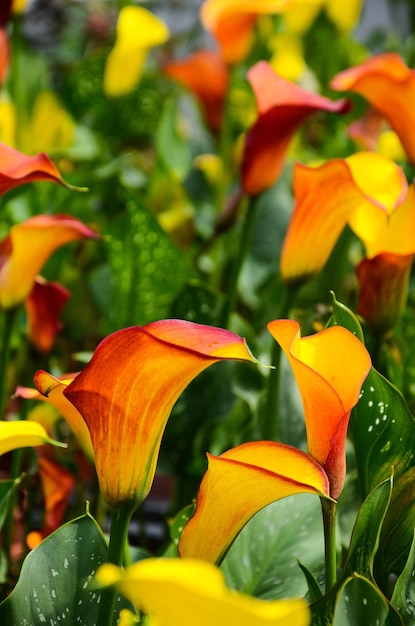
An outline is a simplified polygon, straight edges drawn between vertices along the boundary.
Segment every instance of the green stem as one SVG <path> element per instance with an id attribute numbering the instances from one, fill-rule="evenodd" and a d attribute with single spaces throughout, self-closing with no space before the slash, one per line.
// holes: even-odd
<path id="1" fill-rule="evenodd" d="M 267 385 L 267 392 L 262 431 L 262 436 L 264 440 L 268 440 L 277 441 L 279 436 L 279 411 L 280 389 L 281 363 L 281 347 L 275 340 L 272 345 L 271 360 L 272 368 L 269 373 Z M 296 292 L 290 286 L 285 286 L 283 296 L 281 302 L 278 319 L 288 318 Z"/>
<path id="2" fill-rule="evenodd" d="M 11 341 L 12 331 L 17 309 L 16 308 L 5 311 L 3 323 L 3 332 L 1 349 L 0 370 L 0 419 L 4 419 L 5 415 L 4 415 L 7 402 L 8 386 L 8 375 Z"/>
<path id="3" fill-rule="evenodd" d="M 224 303 L 219 322 L 220 326 L 227 328 L 229 324 L 231 314 L 234 310 L 237 297 L 237 293 L 238 281 L 242 267 L 248 252 L 256 217 L 258 204 L 257 200 L 257 196 L 250 197 L 245 217 L 243 223 L 240 244 L 237 255 L 231 266 L 229 278 L 227 286 L 227 292 Z"/>
<path id="4" fill-rule="evenodd" d="M 326 592 L 334 586 L 337 576 L 337 570 L 336 563 L 337 559 L 336 542 L 336 510 L 337 504 L 336 502 L 325 498 L 321 498 L 321 503 L 324 531 L 325 555 L 325 574 Z"/>
<path id="5" fill-rule="evenodd" d="M 135 506 L 115 510 L 111 512 L 111 518 L 110 537 L 107 562 L 120 566 L 124 563 L 125 549 L 128 537 L 128 530 L 131 517 L 135 509 Z M 112 626 L 114 621 L 114 613 L 117 595 L 117 591 L 113 587 L 102 591 L 97 617 L 97 623 L 101 626 Z"/>

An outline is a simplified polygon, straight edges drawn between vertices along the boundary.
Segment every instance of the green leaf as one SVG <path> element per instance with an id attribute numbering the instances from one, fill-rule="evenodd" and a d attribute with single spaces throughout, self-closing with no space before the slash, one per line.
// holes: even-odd
<path id="1" fill-rule="evenodd" d="M 9 626 L 21 626 L 46 623 L 51 626 L 57 626 L 62 623 L 73 624 L 95 625 L 100 592 L 96 590 L 90 590 L 88 586 L 99 566 L 106 561 L 107 547 L 101 531 L 92 517 L 88 514 L 64 525 L 48 537 L 28 555 L 24 561 L 20 576 L 15 588 L 10 595 L 0 606 L 0 623 Z M 119 598 L 114 616 L 114 625 L 118 616 L 119 610 L 127 605 L 126 601 Z"/>
<path id="2" fill-rule="evenodd" d="M 311 602 L 317 601 L 323 597 L 323 593 L 320 586 L 318 582 L 310 570 L 303 564 L 298 560 L 298 564 L 302 571 L 306 579 L 308 587 L 308 592 Z"/>
<path id="3" fill-rule="evenodd" d="M 320 575 L 324 568 L 324 554 L 323 531 L 320 504 L 318 497 L 307 494 L 302 494 L 286 498 L 269 505 L 252 518 L 238 536 L 221 565 L 229 587 L 260 598 L 271 599 L 305 595 L 307 591 L 307 584 L 302 571 L 298 565 L 298 558 L 307 564 L 307 568 Z"/>
<path id="4" fill-rule="evenodd" d="M 406 565 L 401 574 L 396 582 L 391 600 L 392 605 L 396 608 L 402 617 L 405 626 L 413 626 L 415 614 L 415 534 Z"/>
<path id="5" fill-rule="evenodd" d="M 0 529 L 3 527 L 8 510 L 9 506 L 10 498 L 20 479 L 16 480 L 1 480 L 0 483 Z"/>
<path id="6" fill-rule="evenodd" d="M 156 135 L 156 146 L 157 152 L 164 164 L 178 179 L 183 180 L 190 170 L 192 163 L 192 156 L 188 140 L 180 126 L 177 109 L 177 102 L 171 99 L 165 102 L 162 115 Z"/>
<path id="7" fill-rule="evenodd" d="M 339 325 L 344 327 L 351 331 L 363 344 L 364 340 L 362 328 L 357 318 L 351 310 L 340 302 L 338 302 L 333 291 L 331 291 L 333 311 L 332 316 L 328 322 L 328 326 Z"/>
<path id="8" fill-rule="evenodd" d="M 384 624 L 389 611 L 386 600 L 375 586 L 375 585 L 365 578 L 355 575 L 347 580 L 341 589 L 337 599 L 333 622 L 333 626 L 379 626 Z"/>

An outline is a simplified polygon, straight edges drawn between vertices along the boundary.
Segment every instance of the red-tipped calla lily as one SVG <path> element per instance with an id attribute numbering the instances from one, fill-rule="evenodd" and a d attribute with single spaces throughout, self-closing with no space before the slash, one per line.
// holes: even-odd
<path id="1" fill-rule="evenodd" d="M 210 365 L 221 360 L 233 359 L 255 362 L 242 338 L 228 331 L 180 320 L 164 320 L 141 327 L 131 327 L 115 332 L 100 343 L 88 365 L 63 391 L 64 396 L 74 405 L 84 419 L 89 429 L 95 454 L 96 469 L 103 497 L 110 508 L 137 505 L 147 496 L 153 480 L 162 436 L 173 405 L 186 386 L 201 372 Z M 35 377 L 36 386 L 42 391 L 47 391 L 47 380 L 41 383 L 38 377 L 45 377 L 45 372 Z"/>
<path id="2" fill-rule="evenodd" d="M 205 0 L 201 7 L 200 15 L 203 26 L 214 36 L 220 47 L 222 56 L 227 63 L 236 63 L 242 60 L 248 53 L 252 44 L 253 30 L 257 16 L 261 14 L 274 14 L 281 13 L 292 5 L 292 0 Z"/>
<path id="3" fill-rule="evenodd" d="M 318 273 L 326 262 L 339 236 L 347 223 L 364 241 L 369 254 L 377 239 L 384 230 L 385 225 L 405 199 L 407 192 L 407 183 L 403 171 L 390 160 L 375 153 L 363 152 L 344 159 L 333 159 L 318 167 L 312 168 L 296 163 L 294 174 L 294 191 L 296 200 L 294 210 L 285 239 L 281 256 L 281 276 L 287 282 L 295 282 L 307 279 Z"/>
<path id="4" fill-rule="evenodd" d="M 43 370 L 38 370 L 34 377 L 35 389 L 24 387 L 17 387 L 15 395 L 26 399 L 46 401 L 56 409 L 67 422 L 89 460 L 93 461 L 94 455 L 90 434 L 87 425 L 79 412 L 74 406 L 63 394 L 64 389 L 73 381 L 77 374 L 70 374 L 64 375 L 58 378 Z"/>
<path id="5" fill-rule="evenodd" d="M 33 287 L 25 302 L 26 311 L 28 322 L 28 333 L 31 343 L 42 353 L 46 354 L 50 352 L 53 346 L 56 334 L 62 329 L 62 325 L 60 321 L 60 316 L 63 308 L 70 296 L 70 292 L 57 282 L 48 282 L 38 275 L 35 280 Z"/>
<path id="6" fill-rule="evenodd" d="M 73 188 L 64 181 L 56 167 L 46 154 L 42 153 L 32 156 L 28 156 L 9 146 L 0 142 L 0 195 L 3 194 L 17 186 L 36 181 L 43 181 L 56 182 L 69 188 Z"/>
<path id="7" fill-rule="evenodd" d="M 319 111 L 342 113 L 346 112 L 350 107 L 349 101 L 345 100 L 332 101 L 327 98 L 307 91 L 295 84 L 280 77 L 266 61 L 260 61 L 250 69 L 247 75 L 255 95 L 258 112 L 258 119 L 248 132 L 245 143 L 241 167 L 241 174 L 243 186 L 246 193 L 252 195 L 259 193 L 272 185 L 278 178 L 283 168 L 285 155 L 292 136 L 304 120 L 309 116 Z"/>
<path id="8" fill-rule="evenodd" d="M 344 483 L 345 473 L 345 445 L 350 413 L 358 401 L 361 387 L 371 367 L 371 359 L 365 347 L 353 334 L 343 327 L 335 326 L 311 336 L 301 338 L 298 322 L 290 320 L 276 320 L 268 324 L 269 331 L 285 353 L 291 366 L 299 388 L 304 408 L 309 453 L 326 471 L 330 484 L 330 495 L 336 500 L 340 494 Z"/>
<path id="9" fill-rule="evenodd" d="M 408 68 L 401 57 L 396 53 L 386 53 L 374 56 L 357 66 L 344 71 L 335 76 L 331 83 L 332 88 L 339 91 L 352 91 L 358 93 L 364 97 L 384 116 L 398 136 L 411 162 L 415 164 L 415 139 L 413 131 L 415 123 L 415 71 Z"/>
<path id="10" fill-rule="evenodd" d="M 217 562 L 221 560 L 237 535 L 254 514 L 267 505 L 282 498 L 299 493 L 313 493 L 323 497 L 329 497 L 329 481 L 324 469 L 310 456 L 295 448 L 277 442 L 264 441 L 243 444 L 217 457 L 208 454 L 208 469 L 204 476 L 198 493 L 196 511 L 184 528 L 178 547 L 180 555 L 184 557 L 195 557 L 213 562 Z"/>
<path id="11" fill-rule="evenodd" d="M 45 508 L 45 512 L 43 528 L 38 531 L 33 531 L 29 533 L 26 540 L 29 548 L 33 549 L 46 537 L 62 525 L 68 504 L 70 495 L 75 485 L 75 480 L 72 474 L 65 468 L 61 465 L 49 459 L 45 456 L 40 456 L 38 463 L 38 469 L 43 493 Z"/>
<path id="12" fill-rule="evenodd" d="M 215 132 L 221 127 L 224 102 L 228 86 L 228 70 L 221 57 L 217 52 L 206 49 L 198 51 L 183 59 L 169 62 L 164 68 L 165 73 L 189 89 L 199 101 L 208 124 Z"/>
<path id="13" fill-rule="evenodd" d="M 309 626 L 311 615 L 307 602 L 303 599 L 289 599 L 264 601 L 227 588 L 223 573 L 210 563 L 194 559 L 162 559 L 150 558 L 131 565 L 124 570 L 111 564 L 105 564 L 98 570 L 95 580 L 101 586 L 113 585 L 133 603 L 158 622 L 159 626 L 232 626 L 282 626 Z"/>
<path id="14" fill-rule="evenodd" d="M 99 238 L 97 233 L 75 218 L 64 215 L 38 215 L 12 227 L 9 233 L 0 243 L 0 308 L 9 309 L 17 306 L 23 302 L 32 290 L 37 274 L 43 265 L 54 251 L 61 246 L 72 241 L 88 238 Z"/>

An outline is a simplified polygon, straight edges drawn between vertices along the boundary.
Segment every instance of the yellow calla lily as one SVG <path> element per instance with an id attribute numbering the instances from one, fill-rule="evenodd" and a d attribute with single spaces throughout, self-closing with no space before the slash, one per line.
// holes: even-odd
<path id="1" fill-rule="evenodd" d="M 313 493 L 320 496 L 329 497 L 329 484 L 327 475 L 321 466 L 307 454 L 288 445 L 267 441 L 243 444 L 217 457 L 208 454 L 208 469 L 204 476 L 198 493 L 196 509 L 193 516 L 185 526 L 178 545 L 179 552 L 182 557 L 194 557 L 213 562 L 220 562 L 236 536 L 253 516 L 265 506 L 282 498 L 299 493 Z"/>
<path id="2" fill-rule="evenodd" d="M 153 480 L 162 436 L 173 405 L 186 386 L 201 372 L 210 365 L 221 360 L 234 359 L 250 362 L 255 362 L 243 339 L 229 331 L 180 320 L 164 320 L 142 327 L 137 326 L 123 329 L 110 335 L 99 344 L 91 360 L 80 374 L 62 391 L 64 396 L 81 414 L 89 429 L 95 454 L 96 468 L 102 494 L 109 507 L 115 509 L 124 505 L 139 504 L 147 495 Z M 47 374 L 42 372 L 35 377 L 35 383 L 42 392 L 50 395 L 54 387 L 48 388 Z"/>
<path id="3" fill-rule="evenodd" d="M 227 588 L 222 572 L 212 564 L 194 559 L 162 559 L 150 558 L 139 562 L 124 570 L 110 564 L 102 565 L 96 575 L 97 583 L 103 585 L 115 585 L 118 590 L 147 614 L 160 626 L 208 626 L 214 624 L 218 626 L 307 626 L 311 619 L 311 613 L 306 601 L 302 599 L 290 599 L 267 601 L 260 600 Z"/>
<path id="4" fill-rule="evenodd" d="M 294 282 L 304 280 L 316 274 L 322 269 L 343 229 L 348 224 L 369 246 L 382 231 L 386 223 L 405 199 L 407 192 L 407 183 L 403 171 L 395 164 L 387 158 L 371 152 L 361 152 L 345 159 L 333 159 L 316 168 L 311 168 L 297 163 L 294 173 L 294 190 L 296 201 L 293 214 L 286 235 L 281 256 L 281 276 L 287 282 Z"/>
<path id="5" fill-rule="evenodd" d="M 169 37 L 168 27 L 158 18 L 145 8 L 137 6 L 126 6 L 121 9 L 118 17 L 116 42 L 108 57 L 105 68 L 103 88 L 107 95 L 114 97 L 123 95 L 133 90 L 139 82 L 148 51 L 152 47 L 164 43 Z"/>
<path id="6" fill-rule="evenodd" d="M 0 421 L 0 455 L 15 449 L 25 447 L 33 447 L 48 444 L 53 444 L 58 446 L 65 447 L 65 445 L 55 441 L 50 438 L 46 430 L 39 423 L 26 420 L 21 421 Z"/>

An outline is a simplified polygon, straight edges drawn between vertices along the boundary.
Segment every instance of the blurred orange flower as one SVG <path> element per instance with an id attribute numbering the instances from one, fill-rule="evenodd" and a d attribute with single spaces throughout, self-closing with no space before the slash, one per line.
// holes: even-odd
<path id="1" fill-rule="evenodd" d="M 63 328 L 60 319 L 61 311 L 70 297 L 70 292 L 57 282 L 48 282 L 40 276 L 36 276 L 32 289 L 25 301 L 29 340 L 41 353 L 47 354 L 52 350 L 56 334 Z"/>

